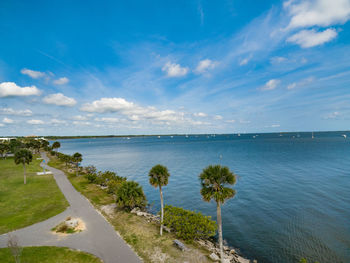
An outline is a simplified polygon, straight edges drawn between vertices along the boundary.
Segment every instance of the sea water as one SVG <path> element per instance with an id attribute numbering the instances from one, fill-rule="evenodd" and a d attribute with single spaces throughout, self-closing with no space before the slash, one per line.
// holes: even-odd
<path id="1" fill-rule="evenodd" d="M 228 245 L 238 248 L 243 255 L 262 263 L 296 263 L 302 256 L 321 263 L 350 263 L 350 132 L 328 132 L 326 133 L 314 133 L 314 139 L 311 133 L 239 134 L 217 135 L 163 136 L 84 139 L 74 139 L 60 140 L 61 146 L 60 151 L 70 154 L 77 152 L 83 153 L 83 166 L 94 165 L 100 170 L 111 170 L 120 175 L 136 181 L 142 185 L 153 212 L 157 212 L 160 206 L 159 191 L 149 184 L 148 172 L 154 165 L 159 164 L 167 166 L 171 175 L 168 186 L 164 187 L 164 196 L 165 204 L 178 206 L 188 209 L 199 211 L 216 219 L 216 207 L 214 203 L 203 202 L 200 193 L 200 184 L 198 176 L 204 168 L 211 164 L 219 164 L 227 166 L 237 175 L 236 196 L 225 203 L 222 208 L 223 236 Z M 343 134 L 348 134 L 348 139 L 344 138 Z"/>

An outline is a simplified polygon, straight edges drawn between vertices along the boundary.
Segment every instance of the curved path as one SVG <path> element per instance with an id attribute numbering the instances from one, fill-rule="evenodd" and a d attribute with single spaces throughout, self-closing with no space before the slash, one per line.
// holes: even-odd
<path id="1" fill-rule="evenodd" d="M 102 259 L 105 263 L 121 263 L 128 262 L 132 263 L 141 262 L 140 258 L 132 250 L 122 239 L 113 228 L 106 220 L 92 205 L 86 198 L 76 191 L 62 171 L 48 166 L 46 164 L 42 164 L 45 169 L 52 171 L 54 177 L 59 187 L 66 198 L 70 205 L 65 211 L 45 221 L 11 232 L 11 233 L 17 237 L 21 246 L 61 246 L 81 250 L 95 255 Z M 49 230 L 51 229 L 66 219 L 68 216 L 81 218 L 84 222 L 87 229 L 81 232 L 64 236 L 54 234 Z M 8 238 L 6 233 L 0 236 L 0 247 L 6 247 Z M 47 163 L 49 158 L 42 152 L 42 156 Z"/>

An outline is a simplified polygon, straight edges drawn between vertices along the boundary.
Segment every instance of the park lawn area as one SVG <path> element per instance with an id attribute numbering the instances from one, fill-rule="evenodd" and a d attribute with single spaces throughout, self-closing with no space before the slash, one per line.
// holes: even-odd
<path id="1" fill-rule="evenodd" d="M 45 263 L 100 263 L 103 261 L 98 258 L 90 254 L 84 252 L 73 250 L 69 248 L 63 247 L 57 247 L 43 246 L 41 247 L 24 247 L 20 258 L 21 262 L 30 263 L 38 263 L 36 262 Z M 0 258 L 2 263 L 14 263 L 15 261 L 13 256 L 8 248 L 0 248 Z"/>
<path id="2" fill-rule="evenodd" d="M 146 263 L 157 262 L 191 262 L 195 263 L 208 262 L 212 262 L 207 258 L 208 252 L 200 247 L 195 243 L 192 244 L 186 243 L 186 246 L 192 250 L 186 252 L 182 252 L 172 244 L 175 238 L 176 240 L 175 234 L 164 232 L 162 237 L 159 234 L 159 225 L 147 221 L 147 219 L 125 211 L 116 209 L 113 214 L 108 215 L 101 211 L 108 220 L 123 238 Z M 50 160 L 49 165 L 65 172 L 68 178 L 77 191 L 81 192 L 99 211 L 102 205 L 112 204 L 115 202 L 114 197 L 96 185 L 88 183 L 87 179 L 83 176 L 76 176 L 74 171 L 70 173 L 63 163 L 58 160 L 55 156 L 50 156 Z"/>
<path id="3" fill-rule="evenodd" d="M 10 231 L 28 226 L 47 219 L 64 211 L 69 205 L 64 196 L 58 187 L 52 175 L 36 175 L 36 172 L 42 171 L 40 164 L 41 160 L 36 160 L 39 156 L 34 154 L 33 159 L 30 165 L 26 165 L 27 175 L 27 185 L 23 184 L 23 166 L 14 164 L 14 158 L 0 159 L 0 234 L 6 233 Z"/>

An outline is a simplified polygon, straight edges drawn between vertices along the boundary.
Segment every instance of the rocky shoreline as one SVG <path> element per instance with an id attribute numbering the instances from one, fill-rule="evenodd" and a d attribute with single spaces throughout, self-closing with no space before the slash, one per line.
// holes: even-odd
<path id="1" fill-rule="evenodd" d="M 223 245 L 224 253 L 224 262 L 227 263 L 257 263 L 257 259 L 252 261 L 243 257 L 237 253 L 237 252 L 234 248 L 227 246 Z M 219 246 L 209 240 L 197 240 L 196 243 L 209 252 L 211 252 L 210 256 L 208 257 L 215 262 L 219 262 L 220 260 L 220 256 L 219 258 L 220 253 Z M 130 212 L 138 216 L 146 218 L 148 222 L 154 222 L 159 223 L 160 221 L 160 217 L 159 215 L 155 215 L 148 212 L 142 211 L 139 208 L 135 208 Z M 170 231 L 172 230 L 164 226 L 164 230 L 168 232 L 172 232 Z"/>

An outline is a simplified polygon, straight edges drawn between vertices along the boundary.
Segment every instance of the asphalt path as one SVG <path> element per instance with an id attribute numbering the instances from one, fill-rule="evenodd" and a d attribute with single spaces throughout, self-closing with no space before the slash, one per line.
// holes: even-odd
<path id="1" fill-rule="evenodd" d="M 16 236 L 21 246 L 51 246 L 68 247 L 90 253 L 100 258 L 106 263 L 130 263 L 143 262 L 116 232 L 113 227 L 93 206 L 89 201 L 74 188 L 62 171 L 46 165 L 49 160 L 46 154 L 42 152 L 42 158 L 46 161 L 40 165 L 52 172 L 57 184 L 66 198 L 70 205 L 65 211 L 49 219 L 15 231 L 11 232 L 11 235 Z M 52 233 L 51 229 L 66 219 L 68 217 L 76 217 L 81 219 L 85 223 L 86 229 L 79 233 L 64 235 L 59 235 Z M 0 236 L 0 247 L 7 247 L 8 236 L 7 233 Z"/>

